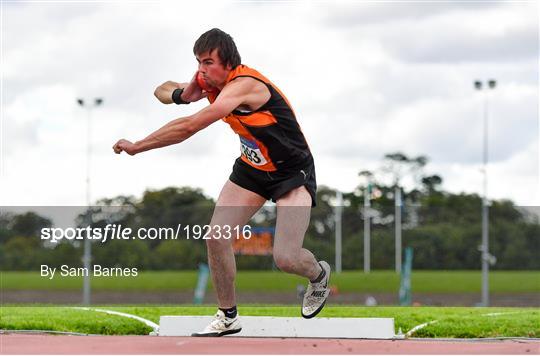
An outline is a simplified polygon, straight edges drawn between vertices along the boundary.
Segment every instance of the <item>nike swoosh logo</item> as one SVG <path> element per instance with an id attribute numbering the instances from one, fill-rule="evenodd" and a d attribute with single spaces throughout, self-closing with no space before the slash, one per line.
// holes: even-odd
<path id="1" fill-rule="evenodd" d="M 299 171 L 304 175 L 304 181 L 307 177 L 307 175 L 304 171 L 304 170 Z"/>

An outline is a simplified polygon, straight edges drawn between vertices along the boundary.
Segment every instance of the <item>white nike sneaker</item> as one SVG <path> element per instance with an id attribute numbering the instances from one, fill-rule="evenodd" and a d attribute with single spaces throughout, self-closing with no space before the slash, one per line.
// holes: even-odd
<path id="1" fill-rule="evenodd" d="M 239 319 L 239 314 L 234 318 L 227 318 L 224 313 L 224 312 L 218 309 L 216 314 L 210 324 L 201 332 L 193 333 L 192 336 L 195 337 L 217 337 L 232 334 L 239 333 L 242 329 Z"/>
<path id="2" fill-rule="evenodd" d="M 326 273 L 325 277 L 319 282 L 315 283 L 309 283 L 306 291 L 304 295 L 302 307 L 302 316 L 307 319 L 312 318 L 318 314 L 323 308 L 330 292 L 330 289 L 328 285 L 330 277 L 331 269 L 328 263 L 324 261 L 320 261 L 319 264 L 324 270 Z"/>

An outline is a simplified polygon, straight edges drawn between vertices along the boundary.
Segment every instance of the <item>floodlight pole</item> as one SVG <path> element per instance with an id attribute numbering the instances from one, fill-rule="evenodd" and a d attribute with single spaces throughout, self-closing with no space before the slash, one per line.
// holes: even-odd
<path id="1" fill-rule="evenodd" d="M 482 215 L 482 244 L 480 248 L 481 252 L 482 278 L 482 297 L 481 302 L 482 306 L 487 307 L 489 306 L 489 263 L 491 259 L 491 256 L 489 252 L 489 204 L 487 195 L 488 179 L 487 168 L 489 155 L 488 146 L 488 94 L 484 92 L 483 99 L 483 182 Z M 496 88 L 496 81 L 492 79 L 487 81 L 487 87 L 492 90 Z M 482 91 L 483 84 L 482 81 L 475 81 L 474 84 L 476 90 Z"/>
<path id="2" fill-rule="evenodd" d="M 91 157 L 91 134 L 92 122 L 91 117 L 92 109 L 101 105 L 103 102 L 103 98 L 95 98 L 92 105 L 85 105 L 84 99 L 78 98 L 77 103 L 87 111 L 87 140 L 86 163 L 86 203 L 89 215 L 89 211 L 91 203 L 91 190 L 90 179 Z M 83 264 L 86 272 L 83 277 L 83 305 L 89 305 L 91 301 L 91 296 L 90 275 L 92 270 L 91 265 L 91 246 L 90 239 L 86 238 L 84 241 Z M 88 221 L 89 225 L 92 221 Z"/>

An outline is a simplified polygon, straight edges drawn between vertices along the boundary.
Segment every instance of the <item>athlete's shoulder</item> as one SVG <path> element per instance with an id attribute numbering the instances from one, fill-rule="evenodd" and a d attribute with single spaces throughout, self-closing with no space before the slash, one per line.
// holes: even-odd
<path id="1" fill-rule="evenodd" d="M 266 83 L 269 83 L 269 80 L 262 74 L 258 71 L 246 65 L 242 64 L 240 64 L 230 72 L 228 78 L 227 82 L 229 82 L 237 78 L 244 77 L 251 77 L 257 79 Z"/>
<path id="2" fill-rule="evenodd" d="M 253 90 L 254 86 L 260 85 L 261 82 L 265 84 L 265 85 L 269 83 L 268 79 L 258 72 L 258 71 L 243 64 L 240 64 L 229 72 L 225 81 L 225 86 L 231 88 L 234 86 L 236 90 L 247 92 Z M 220 92 L 215 93 L 209 93 L 207 98 L 210 103 L 215 102 Z"/>

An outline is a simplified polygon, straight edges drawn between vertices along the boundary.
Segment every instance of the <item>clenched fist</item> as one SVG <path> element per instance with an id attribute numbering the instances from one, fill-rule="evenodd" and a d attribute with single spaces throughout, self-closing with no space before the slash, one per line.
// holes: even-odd
<path id="1" fill-rule="evenodd" d="M 124 139 L 120 139 L 113 147 L 113 149 L 116 154 L 120 154 L 123 151 L 130 155 L 134 155 L 138 153 L 135 144 L 129 141 Z"/>

